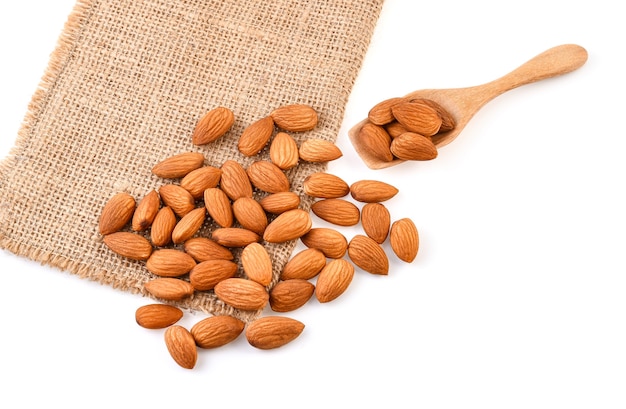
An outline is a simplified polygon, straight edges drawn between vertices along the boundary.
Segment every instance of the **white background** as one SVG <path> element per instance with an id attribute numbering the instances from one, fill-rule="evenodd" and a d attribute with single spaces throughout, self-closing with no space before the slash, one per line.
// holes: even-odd
<path id="1" fill-rule="evenodd" d="M 134 310 L 149 300 L 114 290 L 0 251 L 1 288 L 0 307 L 0 408 L 67 407 L 234 407 L 533 408 L 625 408 L 626 400 L 626 234 L 624 101 L 626 68 L 623 15 L 612 0 L 586 2 L 531 0 L 517 3 L 449 0 L 433 1 L 387 0 L 365 61 L 352 94 L 338 142 L 345 154 L 328 169 L 349 182 L 370 177 L 395 184 L 401 192 L 387 203 L 393 218 L 412 217 L 420 231 L 421 247 L 417 260 L 408 266 L 392 257 L 391 273 L 385 278 L 359 271 L 347 293 L 331 304 L 321 305 L 314 300 L 289 315 L 307 324 L 300 338 L 279 350 L 259 351 L 248 345 L 244 337 L 218 350 L 202 351 L 194 371 L 180 369 L 167 354 L 160 331 L 147 331 L 134 324 Z M 361 163 L 350 144 L 346 133 L 377 101 L 423 88 L 472 86 L 498 78 L 547 48 L 564 43 L 579 43 L 590 52 L 587 64 L 573 73 L 513 90 L 486 105 L 456 141 L 441 150 L 438 159 L 374 172 Z M 29 102 L 74 0 L 23 0 L 0 5 L 0 155 L 8 155 Z M 181 324 L 190 325 L 203 316 L 186 315 Z"/>

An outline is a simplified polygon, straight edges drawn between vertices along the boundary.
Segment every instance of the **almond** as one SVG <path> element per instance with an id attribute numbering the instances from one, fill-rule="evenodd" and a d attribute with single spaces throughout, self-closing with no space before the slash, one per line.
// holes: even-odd
<path id="1" fill-rule="evenodd" d="M 197 349 L 195 341 L 190 332 L 185 328 L 179 325 L 175 325 L 165 330 L 164 338 L 167 349 L 171 356 L 178 365 L 186 369 L 193 369 L 197 361 Z"/>
<path id="2" fill-rule="evenodd" d="M 134 231 L 145 231 L 151 226 L 160 208 L 160 198 L 158 194 L 155 190 L 152 190 L 139 201 L 132 218 L 131 226 Z"/>
<path id="3" fill-rule="evenodd" d="M 190 296 L 194 293 L 195 289 L 189 282 L 176 278 L 171 278 L 166 277 L 162 278 L 157 278 L 149 281 L 144 284 L 144 288 L 155 297 L 170 301 L 178 301 Z"/>
<path id="4" fill-rule="evenodd" d="M 238 269 L 238 265 L 232 261 L 219 259 L 214 259 L 201 262 L 194 266 L 189 275 L 191 285 L 198 291 L 208 291 L 213 289 L 220 282 L 226 279 L 234 277 L 237 273 Z"/>
<path id="5" fill-rule="evenodd" d="M 285 281 L 293 279 L 301 279 L 308 280 L 314 278 L 323 269 L 327 262 L 326 257 L 321 251 L 314 248 L 309 248 L 301 251 L 291 258 L 284 266 L 280 278 Z"/>
<path id="6" fill-rule="evenodd" d="M 310 231 L 301 237 L 301 241 L 308 247 L 318 249 L 328 258 L 337 259 L 342 257 L 345 255 L 348 245 L 347 240 L 343 234 L 336 230 L 329 228 L 312 228 Z"/>
<path id="7" fill-rule="evenodd" d="M 231 128 L 234 123 L 234 113 L 226 107 L 216 107 L 205 114 L 198 122 L 194 130 L 192 137 L 192 142 L 196 145 L 202 145 L 210 143 L 216 140 L 222 136 Z"/>
<path id="8" fill-rule="evenodd" d="M 212 316 L 204 319 L 198 322 L 192 327 L 190 331 L 198 347 L 205 349 L 217 348 L 225 345 L 235 340 L 243 331 L 246 323 L 234 317 L 226 315 L 220 316 Z"/>
<path id="9" fill-rule="evenodd" d="M 235 218 L 243 228 L 250 230 L 260 235 L 262 235 L 268 223 L 268 220 L 265 211 L 259 202 L 249 197 L 241 197 L 232 204 L 232 210 Z"/>
<path id="10" fill-rule="evenodd" d="M 265 307 L 269 299 L 269 295 L 264 286 L 254 281 L 241 278 L 229 278 L 218 283 L 214 288 L 215 294 L 221 301 L 235 308 L 243 310 L 259 310 Z"/>
<path id="11" fill-rule="evenodd" d="M 117 254 L 124 257 L 135 260 L 147 260 L 150 256 L 153 249 L 151 243 L 144 237 L 134 233 L 128 232 L 117 232 L 104 236 L 104 242 L 107 247 Z"/>
<path id="12" fill-rule="evenodd" d="M 253 193 L 253 190 L 247 173 L 241 164 L 233 160 L 227 160 L 221 165 L 222 174 L 220 182 L 220 187 L 229 197 L 233 201 L 241 197 L 252 197 Z"/>
<path id="13" fill-rule="evenodd" d="M 256 233 L 243 228 L 229 227 L 231 228 L 219 228 L 213 231 L 211 238 L 220 245 L 230 248 L 240 247 L 244 247 L 251 243 L 260 241 L 261 237 Z"/>
<path id="14" fill-rule="evenodd" d="M 367 122 L 360 129 L 356 137 L 361 143 L 368 156 L 370 156 L 384 162 L 389 162 L 393 160 L 393 156 L 390 149 L 391 141 L 392 138 L 382 126 Z"/>
<path id="15" fill-rule="evenodd" d="M 249 324 L 246 330 L 246 337 L 250 345 L 256 348 L 264 350 L 274 349 L 285 345 L 297 338 L 301 334 L 304 329 L 304 324 L 292 318 L 280 316 L 266 316 L 258 319 Z"/>
<path id="16" fill-rule="evenodd" d="M 284 132 L 278 132 L 275 136 L 270 146 L 270 151 L 269 153 L 271 162 L 283 170 L 287 170 L 297 166 L 299 159 L 299 155 L 297 143 L 290 135 Z"/>
<path id="17" fill-rule="evenodd" d="M 403 133 L 408 132 L 408 131 L 403 125 L 396 121 L 394 121 L 384 126 L 385 129 L 389 135 L 392 139 L 395 138 Z"/>
<path id="18" fill-rule="evenodd" d="M 286 211 L 295 209 L 299 207 L 301 200 L 297 194 L 293 192 L 280 192 L 268 195 L 262 198 L 259 203 L 266 212 L 274 214 L 280 214 L 286 212 Z"/>
<path id="19" fill-rule="evenodd" d="M 391 108 L 395 119 L 410 131 L 426 136 L 432 136 L 438 132 L 442 124 L 442 120 L 436 110 L 427 104 L 416 100 L 398 103 Z"/>
<path id="20" fill-rule="evenodd" d="M 355 235 L 350 241 L 348 248 L 348 254 L 352 262 L 363 270 L 372 274 L 383 275 L 387 275 L 389 270 L 389 262 L 385 252 L 381 245 L 369 237 L 362 235 Z"/>
<path id="21" fill-rule="evenodd" d="M 354 276 L 354 268 L 351 263 L 343 259 L 336 259 L 330 261 L 321 271 L 317 279 L 315 291 L 316 297 L 320 303 L 326 303 L 334 300 L 344 293 L 349 286 Z"/>
<path id="22" fill-rule="evenodd" d="M 419 246 L 419 237 L 417 228 L 411 219 L 407 218 L 403 218 L 394 222 L 391 227 L 390 234 L 390 244 L 393 251 L 399 259 L 408 263 L 412 262 L 418 254 Z"/>
<path id="23" fill-rule="evenodd" d="M 311 130 L 315 128 L 318 122 L 318 116 L 315 110 L 310 106 L 303 104 L 293 104 L 280 107 L 271 112 L 270 116 L 278 127 L 286 131 L 297 132 L 301 132 Z"/>
<path id="24" fill-rule="evenodd" d="M 432 107 L 438 114 L 442 120 L 441 126 L 438 132 L 446 132 L 451 130 L 455 128 L 456 122 L 450 113 L 438 103 L 430 99 L 419 99 L 417 100 L 428 105 Z"/>
<path id="25" fill-rule="evenodd" d="M 309 212 L 299 209 L 293 209 L 285 212 L 277 216 L 267 227 L 263 235 L 263 239 L 270 243 L 281 243 L 296 239 L 307 233 L 312 228 L 312 221 Z"/>
<path id="26" fill-rule="evenodd" d="M 180 244 L 191 238 L 197 233 L 204 223 L 206 215 L 206 209 L 202 207 L 193 210 L 186 214 L 176 225 L 172 233 L 172 240 L 174 244 Z"/>
<path id="27" fill-rule="evenodd" d="M 271 193 L 285 192 L 290 190 L 290 183 L 287 177 L 279 167 L 268 161 L 256 161 L 248 167 L 247 172 L 249 179 L 254 186 L 259 189 L 266 192 Z"/>
<path id="28" fill-rule="evenodd" d="M 266 117 L 256 121 L 244 129 L 240 136 L 238 143 L 238 150 L 246 156 L 253 156 L 257 154 L 265 147 L 272 135 L 274 130 L 274 123 L 271 117 Z"/>
<path id="29" fill-rule="evenodd" d="M 182 178 L 192 171 L 202 167 L 205 158 L 203 154 L 194 152 L 187 152 L 172 156 L 160 162 L 152 168 L 152 173 L 157 176 L 162 178 L 171 179 Z"/>
<path id="30" fill-rule="evenodd" d="M 366 203 L 361 210 L 361 223 L 365 233 L 368 236 L 381 245 L 385 241 L 389 233 L 390 225 L 391 222 L 389 210 L 381 203 Z"/>
<path id="31" fill-rule="evenodd" d="M 326 162 L 335 160 L 343 156 L 342 150 L 332 142 L 322 139 L 309 139 L 302 142 L 299 149 L 299 156 L 302 160 L 314 163 Z"/>
<path id="32" fill-rule="evenodd" d="M 358 207 L 349 201 L 342 199 L 323 199 L 312 204 L 311 209 L 313 213 L 322 219 L 330 223 L 341 226 L 353 226 L 359 223 L 360 219 L 360 211 Z"/>
<path id="33" fill-rule="evenodd" d="M 135 316 L 137 324 L 148 329 L 160 329 L 168 327 L 179 321 L 183 316 L 183 311 L 177 307 L 165 304 L 150 304 L 139 307 L 136 311 Z"/>
<path id="34" fill-rule="evenodd" d="M 407 101 L 407 98 L 399 97 L 394 97 L 382 101 L 373 106 L 368 113 L 368 118 L 371 123 L 378 125 L 385 125 L 390 123 L 395 120 L 392 111 L 392 107 L 400 103 Z"/>
<path id="35" fill-rule="evenodd" d="M 196 264 L 191 256 L 177 249 L 160 249 L 154 251 L 146 263 L 146 268 L 152 273 L 161 277 L 179 277 L 189 272 Z"/>
<path id="36" fill-rule="evenodd" d="M 135 199 L 129 193 L 118 193 L 108 200 L 102 211 L 99 222 L 99 232 L 103 235 L 107 235 L 121 230 L 132 218 L 136 207 Z"/>
<path id="37" fill-rule="evenodd" d="M 170 207 L 167 206 L 160 209 L 155 218 L 152 224 L 150 233 L 151 235 L 151 240 L 154 245 L 158 247 L 162 247 L 168 245 L 172 240 L 172 233 L 177 223 L 176 215 Z"/>
<path id="38" fill-rule="evenodd" d="M 263 245 L 256 243 L 251 243 L 244 248 L 241 254 L 241 261 L 243 269 L 248 278 L 264 286 L 268 286 L 271 282 L 273 277 L 273 265 L 269 254 Z"/>
<path id="39" fill-rule="evenodd" d="M 204 166 L 193 171 L 188 174 L 181 180 L 180 185 L 190 193 L 195 200 L 203 198 L 204 190 L 215 187 L 219 184 L 222 172 L 221 169 L 211 166 Z"/>
<path id="40" fill-rule="evenodd" d="M 413 132 L 407 132 L 393 139 L 390 147 L 391 151 L 397 159 L 408 160 L 424 161 L 434 159 L 439 155 L 436 147 L 430 138 Z"/>
<path id="41" fill-rule="evenodd" d="M 231 227 L 234 221 L 232 206 L 229 198 L 223 190 L 217 187 L 206 189 L 204 193 L 204 201 L 206 209 L 213 220 L 221 227 Z"/>
<path id="42" fill-rule="evenodd" d="M 349 185 L 342 179 L 338 176 L 323 172 L 315 172 L 306 177 L 303 183 L 304 192 L 308 195 L 317 198 L 340 198 L 347 195 L 350 190 Z"/>
<path id="43" fill-rule="evenodd" d="M 197 237 L 187 240 L 184 244 L 184 251 L 198 262 L 200 262 L 214 259 L 233 260 L 234 256 L 231 250 L 206 237 Z"/>
<path id="44" fill-rule="evenodd" d="M 179 185 L 167 184 L 159 187 L 159 193 L 164 204 L 172 209 L 177 216 L 182 217 L 195 208 L 195 203 L 194 199 L 190 193 Z"/>
<path id="45" fill-rule="evenodd" d="M 375 180 L 362 180 L 354 183 L 350 186 L 350 192 L 352 197 L 356 200 L 360 202 L 370 203 L 387 201 L 393 197 L 398 193 L 398 189 L 387 183 Z"/>
<path id="46" fill-rule="evenodd" d="M 270 293 L 269 303 L 272 310 L 278 312 L 289 312 L 298 309 L 308 302 L 315 290 L 315 286 L 309 281 L 302 279 L 293 279 L 289 280 L 281 281 L 274 286 Z"/>

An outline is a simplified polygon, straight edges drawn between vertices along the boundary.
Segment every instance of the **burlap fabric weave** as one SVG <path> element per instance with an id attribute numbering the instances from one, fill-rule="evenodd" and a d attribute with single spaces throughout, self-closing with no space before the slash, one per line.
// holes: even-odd
<path id="1" fill-rule="evenodd" d="M 35 93 L 11 154 L 0 163 L 0 246 L 22 256 L 131 293 L 143 293 L 143 283 L 152 277 L 143 264 L 119 257 L 107 249 L 98 233 L 99 213 L 108 199 L 118 192 L 128 192 L 138 200 L 151 190 L 169 182 L 150 174 L 152 166 L 169 156 L 191 150 L 204 153 L 207 165 L 219 167 L 225 160 L 235 159 L 247 167 L 253 160 L 267 158 L 267 151 L 254 158 L 246 158 L 236 150 L 237 139 L 245 127 L 282 104 L 301 103 L 312 105 L 319 113 L 320 123 L 314 131 L 293 135 L 298 142 L 310 137 L 336 140 L 346 104 L 384 0 L 79 0 L 68 20 L 39 87 Z M 220 104 L 235 112 L 236 122 L 228 134 L 214 144 L 200 147 L 191 144 L 191 133 L 200 116 Z M 249 313 L 231 309 L 208 292 L 179 303 L 183 307 L 210 313 L 223 313 L 250 318 Z M 293 189 L 302 195 L 302 207 L 309 208 L 310 200 L 302 192 L 301 183 L 309 173 L 325 169 L 325 164 L 313 165 L 304 163 L 288 173 Z M 296 243 L 268 246 L 274 261 L 275 277 L 290 256 Z M 208 221 L 201 233 L 208 235 L 212 226 Z"/>

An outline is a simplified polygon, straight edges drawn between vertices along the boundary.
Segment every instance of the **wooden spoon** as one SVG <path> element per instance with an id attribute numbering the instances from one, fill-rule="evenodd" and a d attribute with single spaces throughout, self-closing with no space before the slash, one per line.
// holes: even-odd
<path id="1" fill-rule="evenodd" d="M 508 74 L 493 81 L 473 87 L 446 89 L 428 89 L 416 91 L 406 95 L 407 99 L 424 98 L 430 99 L 438 103 L 449 112 L 456 122 L 455 129 L 437 134 L 431 138 L 436 146 L 440 148 L 452 142 L 464 128 L 471 118 L 489 101 L 505 92 L 524 85 L 571 72 L 582 66 L 587 60 L 587 52 L 583 47 L 572 44 L 567 44 L 554 47 L 536 56 Z M 387 163 L 371 156 L 361 144 L 357 136 L 361 128 L 369 120 L 365 119 L 354 126 L 347 132 L 356 151 L 370 169 L 381 169 L 396 165 L 405 161 L 397 159 Z"/>

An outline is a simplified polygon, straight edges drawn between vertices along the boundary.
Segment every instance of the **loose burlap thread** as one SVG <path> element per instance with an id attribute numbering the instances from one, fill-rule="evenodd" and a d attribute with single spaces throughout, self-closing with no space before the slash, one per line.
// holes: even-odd
<path id="1" fill-rule="evenodd" d="M 319 114 L 319 125 L 315 130 L 293 135 L 297 142 L 313 137 L 336 141 L 346 105 L 379 15 L 384 0 L 273 0 L 79 0 L 71 13 L 40 84 L 34 95 L 12 151 L 0 164 L 0 246 L 16 254 L 128 292 L 147 295 L 142 285 L 153 277 L 145 268 L 145 263 L 121 258 L 107 248 L 98 232 L 98 219 L 105 202 L 118 192 L 128 192 L 138 200 L 153 189 L 176 181 L 162 180 L 150 173 L 153 165 L 174 154 L 191 151 L 204 153 L 207 165 L 219 167 L 225 160 L 234 159 L 246 167 L 254 160 L 269 158 L 267 149 L 252 159 L 238 153 L 237 140 L 244 128 L 279 106 L 295 103 L 311 104 Z M 215 106 L 229 107 L 237 118 L 230 132 L 213 144 L 199 147 L 192 144 L 191 133 L 200 117 Z M 238 311 L 222 303 L 209 291 L 177 303 L 181 307 L 213 314 L 230 314 L 250 321 L 258 312 Z M 301 195 L 303 208 L 308 209 L 312 201 L 302 192 L 302 182 L 309 173 L 326 170 L 326 164 L 302 163 L 287 173 L 294 191 Z M 266 245 L 274 263 L 274 283 L 295 246 L 295 241 L 279 245 Z M 208 236 L 214 227 L 209 220 L 199 234 Z"/>

